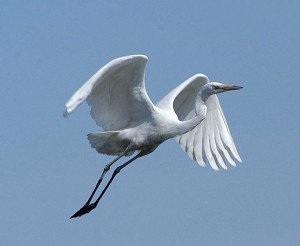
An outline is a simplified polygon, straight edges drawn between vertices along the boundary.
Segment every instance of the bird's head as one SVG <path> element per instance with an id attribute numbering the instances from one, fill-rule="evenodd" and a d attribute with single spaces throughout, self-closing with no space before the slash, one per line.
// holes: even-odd
<path id="1" fill-rule="evenodd" d="M 233 90 L 238 90 L 243 88 L 244 87 L 234 85 L 230 85 L 224 84 L 217 82 L 210 82 L 206 84 L 202 87 L 203 94 L 204 93 L 208 95 L 211 95 L 228 91 Z"/>

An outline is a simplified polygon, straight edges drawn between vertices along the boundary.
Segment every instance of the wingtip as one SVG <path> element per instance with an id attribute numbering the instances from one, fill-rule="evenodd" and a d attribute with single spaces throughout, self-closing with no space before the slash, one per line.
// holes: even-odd
<path id="1" fill-rule="evenodd" d="M 67 109 L 66 109 L 63 114 L 64 119 L 65 118 L 69 116 L 70 114 Z"/>
<path id="2" fill-rule="evenodd" d="M 219 171 L 219 167 L 214 165 L 211 165 L 212 169 L 215 171 Z"/>
<path id="3" fill-rule="evenodd" d="M 242 162 L 242 160 L 238 153 L 235 153 L 234 158 L 235 156 L 236 160 L 240 162 L 241 164 Z"/>

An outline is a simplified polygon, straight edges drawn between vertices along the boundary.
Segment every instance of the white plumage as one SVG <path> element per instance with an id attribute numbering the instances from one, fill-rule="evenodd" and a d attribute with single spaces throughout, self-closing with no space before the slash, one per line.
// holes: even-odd
<path id="1" fill-rule="evenodd" d="M 144 155 L 151 153 L 156 147 L 167 139 L 174 138 L 191 159 L 195 160 L 203 167 L 207 162 L 216 171 L 221 167 L 227 169 L 227 162 L 235 167 L 235 160 L 241 161 L 230 132 L 216 94 L 227 91 L 239 89 L 243 87 L 211 82 L 204 74 L 197 74 L 188 79 L 174 89 L 155 105 L 151 101 L 146 91 L 145 84 L 145 69 L 147 61 L 147 57 L 143 55 L 133 55 L 119 58 L 112 61 L 103 67 L 94 75 L 78 90 L 74 94 L 66 104 L 66 109 L 64 116 L 71 114 L 85 99 L 91 108 L 91 115 L 98 125 L 103 128 L 105 132 L 91 133 L 87 136 L 92 147 L 100 153 L 119 156 L 111 162 L 108 168 L 116 161 L 123 156 L 129 155 L 138 150 L 139 154 L 121 166 L 118 172 L 132 161 Z M 78 217 L 94 208 L 90 203 L 93 193 L 85 206 L 73 216 Z M 101 177 L 105 175 L 105 169 Z"/>
<path id="2" fill-rule="evenodd" d="M 209 82 L 208 78 L 202 74 L 195 75 L 182 83 L 155 105 L 151 101 L 145 89 L 145 80 L 144 80 L 147 57 L 142 55 L 135 55 L 118 58 L 112 61 L 102 68 L 93 76 L 71 97 L 66 106 L 65 116 L 69 115 L 78 106 L 86 100 L 91 107 L 91 115 L 98 125 L 108 132 L 89 134 L 89 140 L 93 148 L 99 148 L 108 138 L 108 142 L 113 137 L 117 137 L 120 130 L 132 128 L 148 120 L 157 108 L 171 112 L 175 112 L 179 120 L 184 121 L 194 118 L 196 114 L 195 108 L 197 95 L 203 86 Z M 206 101 L 207 111 L 205 119 L 200 124 L 190 131 L 182 135 L 176 136 L 175 139 L 188 154 L 191 159 L 196 160 L 202 167 L 208 161 L 213 169 L 217 170 L 220 166 L 227 170 L 226 160 L 235 167 L 235 163 L 233 157 L 241 161 L 231 135 L 224 115 L 216 95 L 210 95 Z M 102 153 L 111 155 L 121 153 L 126 149 L 115 146 L 116 151 L 99 151 Z"/>

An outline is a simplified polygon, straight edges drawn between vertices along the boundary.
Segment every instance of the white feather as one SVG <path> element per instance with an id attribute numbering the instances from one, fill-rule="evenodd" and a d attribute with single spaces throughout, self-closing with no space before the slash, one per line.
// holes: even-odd
<path id="1" fill-rule="evenodd" d="M 186 151 L 191 159 L 196 159 L 200 166 L 204 166 L 206 159 L 214 170 L 218 170 L 220 165 L 223 169 L 227 169 L 227 164 L 223 161 L 225 160 L 233 166 L 236 165 L 231 156 L 235 157 L 238 161 L 242 162 L 237 151 L 227 124 L 225 117 L 223 113 L 218 99 L 216 95 L 210 95 L 206 102 L 207 110 L 205 119 L 197 126 L 192 130 L 181 136 L 175 138 L 177 142 L 181 145 L 182 149 Z M 169 109 L 172 107 L 180 120 L 188 120 L 196 116 L 196 111 L 195 107 L 198 93 L 205 84 L 209 83 L 209 79 L 203 74 L 197 74 L 181 84 L 173 90 L 156 105 L 159 107 Z"/>

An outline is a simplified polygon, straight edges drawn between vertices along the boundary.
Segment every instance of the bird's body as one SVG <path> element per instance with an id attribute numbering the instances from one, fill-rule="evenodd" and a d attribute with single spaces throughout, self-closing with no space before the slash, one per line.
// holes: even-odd
<path id="1" fill-rule="evenodd" d="M 239 157 L 217 97 L 215 94 L 226 91 L 240 89 L 241 87 L 212 82 L 203 74 L 197 74 L 185 81 L 173 90 L 155 105 L 151 101 L 146 91 L 145 84 L 145 70 L 147 57 L 142 55 L 135 55 L 118 58 L 112 61 L 103 67 L 82 86 L 67 102 L 64 116 L 68 115 L 79 105 L 86 100 L 91 107 L 91 116 L 105 131 L 88 134 L 88 139 L 92 147 L 96 149 L 99 153 L 119 156 L 109 164 L 108 168 L 121 157 L 129 155 L 138 150 L 139 154 L 121 166 L 112 178 L 124 167 L 137 158 L 150 153 L 154 150 L 163 142 L 173 137 L 188 154 L 190 158 L 195 160 L 203 167 L 207 161 L 216 171 L 220 166 L 227 170 L 226 159 L 230 164 L 235 165 L 234 158 L 240 161 Z M 92 195 L 84 207 L 76 213 L 74 217 L 80 216 L 94 208 L 90 202 L 98 185 L 98 183 Z M 104 170 L 99 181 L 101 182 L 107 170 Z M 97 201 L 96 205 L 104 193 L 111 180 Z"/>
<path id="2" fill-rule="evenodd" d="M 184 123 L 180 121 L 174 112 L 166 109 L 161 109 L 154 106 L 152 114 L 146 117 L 135 125 L 127 128 L 114 131 L 91 133 L 88 136 L 91 146 L 96 149 L 99 153 L 110 155 L 119 155 L 127 149 L 128 153 L 135 151 L 148 151 L 153 150 L 159 145 L 166 140 L 174 137 L 180 134 L 181 135 L 193 129 L 203 118 L 199 118 Z"/>

